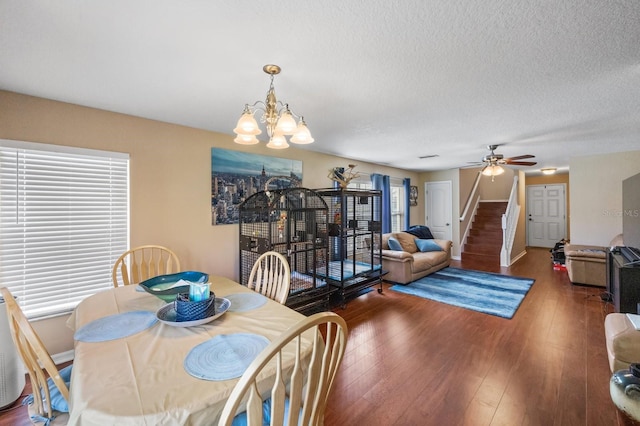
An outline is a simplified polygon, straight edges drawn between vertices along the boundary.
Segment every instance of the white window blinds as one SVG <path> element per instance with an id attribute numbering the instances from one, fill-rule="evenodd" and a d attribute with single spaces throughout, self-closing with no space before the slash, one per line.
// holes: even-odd
<path id="1" fill-rule="evenodd" d="M 112 286 L 111 269 L 116 260 L 128 248 L 129 181 L 129 155 L 125 154 L 15 141 L 0 140 L 0 285 L 8 286 L 29 318 L 53 315 L 71 310 L 84 298 L 100 290 Z"/>

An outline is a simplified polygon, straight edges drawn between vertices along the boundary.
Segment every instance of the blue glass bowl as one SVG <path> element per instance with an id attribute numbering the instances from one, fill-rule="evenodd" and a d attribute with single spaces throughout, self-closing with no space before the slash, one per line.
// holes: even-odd
<path id="1" fill-rule="evenodd" d="M 184 285 L 176 286 L 176 283 L 182 280 L 195 283 L 206 283 L 209 277 L 206 273 L 194 271 L 184 271 L 179 273 L 156 276 L 139 283 L 139 286 L 149 293 L 167 302 L 174 300 L 179 293 L 189 292 L 189 285 Z"/>

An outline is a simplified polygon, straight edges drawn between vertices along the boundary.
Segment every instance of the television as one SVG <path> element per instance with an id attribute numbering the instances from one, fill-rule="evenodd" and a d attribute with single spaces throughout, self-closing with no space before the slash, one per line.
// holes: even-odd
<path id="1" fill-rule="evenodd" d="M 622 198 L 622 228 L 624 245 L 628 247 L 640 248 L 640 173 L 637 174 L 624 180 L 623 179 Z"/>

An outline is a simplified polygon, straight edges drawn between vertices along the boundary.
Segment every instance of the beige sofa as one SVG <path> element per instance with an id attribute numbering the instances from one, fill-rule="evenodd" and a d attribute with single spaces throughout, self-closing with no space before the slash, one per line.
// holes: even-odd
<path id="1" fill-rule="evenodd" d="M 421 252 L 416 245 L 414 235 L 404 232 L 399 232 L 395 233 L 382 234 L 382 269 L 387 272 L 383 280 L 396 283 L 407 284 L 448 266 L 451 261 L 451 253 L 452 241 L 434 239 L 433 241 L 441 247 L 442 251 L 437 251 Z M 402 247 L 403 251 L 390 250 L 388 243 L 390 237 L 394 237 L 399 242 Z"/>
<path id="2" fill-rule="evenodd" d="M 606 287 L 606 247 L 587 245 L 565 244 L 564 248 L 565 258 L 565 264 L 570 281 L 575 284 L 584 284 L 602 287 Z M 622 234 L 618 234 L 609 244 L 610 247 L 623 245 L 623 239 Z"/>
<path id="3" fill-rule="evenodd" d="M 597 246 L 566 244 L 564 248 L 565 256 L 565 265 L 571 282 L 575 284 L 584 284 L 602 287 L 606 287 L 606 248 Z"/>

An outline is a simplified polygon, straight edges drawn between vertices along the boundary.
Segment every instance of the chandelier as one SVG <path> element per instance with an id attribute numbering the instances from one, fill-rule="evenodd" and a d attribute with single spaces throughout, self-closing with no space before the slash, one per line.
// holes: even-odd
<path id="1" fill-rule="evenodd" d="M 269 140 L 267 148 L 282 149 L 290 147 L 285 136 L 290 136 L 289 142 L 300 144 L 308 144 L 314 142 L 302 116 L 298 116 L 290 110 L 289 105 L 277 100 L 273 84 L 274 76 L 280 73 L 281 69 L 279 66 L 270 64 L 263 67 L 263 71 L 270 75 L 271 82 L 265 102 L 257 101 L 253 105 L 245 104 L 244 110 L 234 130 L 237 136 L 233 141 L 239 144 L 246 145 L 258 144 L 259 142 L 256 136 L 262 133 L 254 116 L 257 110 L 262 113 L 261 122 L 265 125 Z M 297 124 L 295 118 L 299 118 Z"/>

